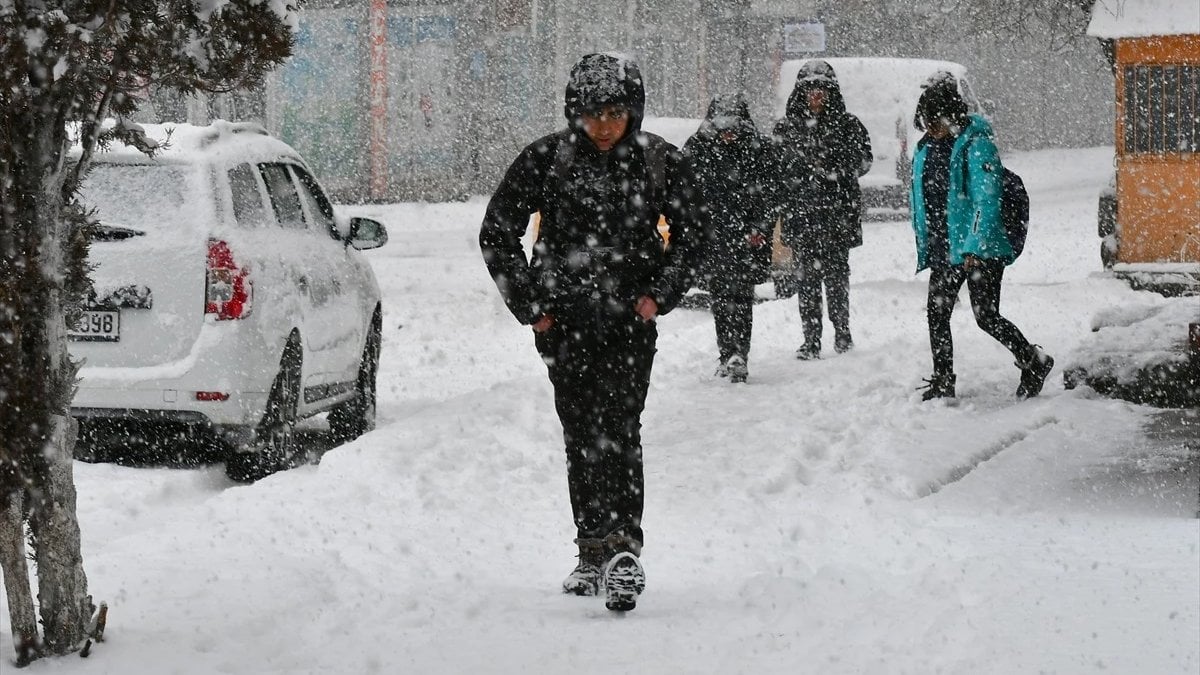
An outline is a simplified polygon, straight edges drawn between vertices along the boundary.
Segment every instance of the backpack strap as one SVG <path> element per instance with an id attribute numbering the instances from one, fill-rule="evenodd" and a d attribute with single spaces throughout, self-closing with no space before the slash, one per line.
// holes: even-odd
<path id="1" fill-rule="evenodd" d="M 665 201 L 667 189 L 666 164 L 667 156 L 666 145 L 658 143 L 650 143 L 645 146 L 645 159 L 647 167 L 647 207 L 657 235 L 663 238 L 664 247 L 668 241 L 659 229 L 659 225 L 665 217 L 662 207 Z"/>
<path id="2" fill-rule="evenodd" d="M 661 203 L 666 190 L 666 153 L 663 145 L 655 143 L 646 145 L 645 151 L 647 166 L 648 193 L 651 198 L 650 203 L 655 210 L 662 211 L 658 207 Z"/>
<path id="3" fill-rule="evenodd" d="M 575 154 L 575 146 L 568 141 L 568 136 L 564 134 L 559 137 L 545 182 L 543 186 L 543 204 L 549 204 L 553 203 L 555 211 L 553 222 L 561 224 L 563 220 L 563 198 L 550 199 L 557 189 L 560 195 L 565 193 L 565 187 L 569 173 L 569 168 L 573 161 Z M 541 239 L 546 219 L 544 214 L 540 220 L 537 239 Z"/>

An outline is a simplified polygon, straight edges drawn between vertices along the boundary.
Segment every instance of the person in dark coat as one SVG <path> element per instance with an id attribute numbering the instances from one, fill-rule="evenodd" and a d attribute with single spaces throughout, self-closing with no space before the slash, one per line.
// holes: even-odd
<path id="1" fill-rule="evenodd" d="M 718 376 L 728 376 L 732 382 L 744 382 L 747 378 L 753 314 L 754 286 L 766 280 L 770 270 L 770 205 L 766 194 L 769 139 L 758 132 L 751 118 L 748 104 L 740 94 L 714 97 L 697 132 L 686 142 L 683 151 L 695 168 L 699 188 L 709 208 L 712 236 L 701 266 L 700 285 L 711 294 L 719 357 Z"/>
<path id="2" fill-rule="evenodd" d="M 798 263 L 797 274 L 799 306 L 805 341 L 795 355 L 803 360 L 820 357 L 822 332 L 822 283 L 825 289 L 829 318 L 835 329 L 835 351 L 842 353 L 853 347 L 849 323 L 849 250 L 862 244 L 861 194 L 857 179 L 869 171 L 873 159 L 868 132 L 858 118 L 847 111 L 834 69 L 826 61 L 814 60 L 803 63 L 788 101 L 785 116 L 774 129 L 780 167 L 784 243 L 791 247 Z"/>
<path id="3" fill-rule="evenodd" d="M 606 588 L 606 605 L 613 610 L 633 609 L 646 581 L 641 564 L 644 489 L 640 418 L 646 400 L 657 336 L 656 317 L 670 311 L 693 282 L 708 227 L 690 164 L 664 139 L 641 131 L 645 94 L 638 66 L 626 57 L 590 53 L 573 66 L 565 92 L 566 129 L 533 141 L 513 162 L 489 202 L 479 236 L 485 263 L 510 311 L 523 324 L 532 326 L 535 345 L 547 366 L 566 447 L 569 492 L 577 531 L 579 562 L 563 584 L 564 592 L 591 596 Z M 541 214 L 532 260 L 527 258 L 521 241 L 533 213 Z M 669 245 L 665 245 L 657 227 L 661 215 L 669 228 Z"/>
<path id="4" fill-rule="evenodd" d="M 1001 219 L 1002 167 L 989 122 L 980 115 L 970 114 L 952 75 L 944 72 L 931 78 L 918 102 L 913 123 L 925 132 L 914 152 L 910 201 L 917 252 L 917 270 L 931 269 L 926 307 L 934 369 L 922 400 L 955 397 L 956 377 L 953 370 L 953 348 L 950 320 L 961 287 L 966 284 L 977 325 L 1012 352 L 1022 376 L 1015 395 L 1024 398 L 1038 395 L 1055 361 L 1027 339 L 1015 325 L 998 313 L 1004 269 L 1015 257 Z"/>

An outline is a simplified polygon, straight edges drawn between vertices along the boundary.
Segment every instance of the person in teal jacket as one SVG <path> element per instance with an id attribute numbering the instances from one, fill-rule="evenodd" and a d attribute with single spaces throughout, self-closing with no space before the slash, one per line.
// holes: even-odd
<path id="1" fill-rule="evenodd" d="M 930 268 L 927 308 L 933 371 L 922 400 L 955 397 L 956 378 L 953 368 L 953 348 L 950 319 L 959 291 L 966 283 L 977 325 L 1011 351 L 1022 374 L 1016 394 L 1019 399 L 1038 395 L 1055 361 L 1028 341 L 1018 328 L 999 313 L 1003 272 L 1015 257 L 1001 218 L 1002 167 L 990 124 L 981 116 L 969 113 L 952 76 L 941 73 L 930 80 L 918 102 L 914 123 L 925 132 L 914 153 L 910 201 L 917 252 L 917 271 Z"/>

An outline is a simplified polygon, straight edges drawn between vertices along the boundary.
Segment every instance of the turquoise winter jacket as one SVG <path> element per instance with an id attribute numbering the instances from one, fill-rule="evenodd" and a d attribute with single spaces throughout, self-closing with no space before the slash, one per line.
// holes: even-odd
<path id="1" fill-rule="evenodd" d="M 1015 259 L 1001 219 L 1002 167 L 990 124 L 981 116 L 972 114 L 966 127 L 955 140 L 950 160 L 947 218 L 950 262 L 954 265 L 961 265 L 968 254 L 981 259 L 1001 259 L 1008 265 Z M 923 175 L 926 153 L 926 141 L 924 137 L 918 144 L 913 160 L 910 198 L 912 222 L 917 247 L 917 272 L 927 267 L 927 228 L 923 190 Z"/>

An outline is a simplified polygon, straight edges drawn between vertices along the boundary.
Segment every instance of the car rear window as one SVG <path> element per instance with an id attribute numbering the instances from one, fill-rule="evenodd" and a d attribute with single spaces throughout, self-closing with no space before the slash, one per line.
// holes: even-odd
<path id="1" fill-rule="evenodd" d="M 176 226 L 183 220 L 181 216 L 188 208 L 187 191 L 188 168 L 176 165 L 116 164 L 99 163 L 94 165 L 82 184 L 81 199 L 86 208 L 95 209 L 95 215 L 102 223 L 129 227 L 141 230 L 153 230 Z"/>

